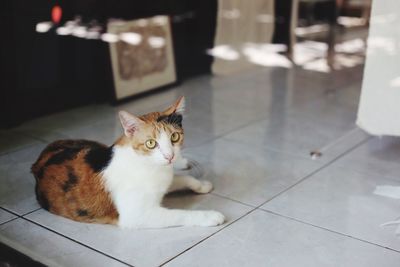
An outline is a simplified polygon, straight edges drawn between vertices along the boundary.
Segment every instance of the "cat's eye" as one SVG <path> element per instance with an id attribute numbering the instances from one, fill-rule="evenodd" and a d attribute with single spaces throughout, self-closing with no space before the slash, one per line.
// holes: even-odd
<path id="1" fill-rule="evenodd" d="M 156 147 L 157 143 L 154 139 L 150 139 L 145 142 L 145 146 L 149 149 L 154 149 Z"/>
<path id="2" fill-rule="evenodd" d="M 178 132 L 174 132 L 171 136 L 171 141 L 174 143 L 178 142 L 180 139 L 180 134 Z"/>

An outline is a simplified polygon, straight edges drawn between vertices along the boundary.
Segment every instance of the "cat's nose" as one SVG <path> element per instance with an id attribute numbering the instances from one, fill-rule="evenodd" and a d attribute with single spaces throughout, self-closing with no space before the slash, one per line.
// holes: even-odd
<path id="1" fill-rule="evenodd" d="M 174 157 L 174 154 L 166 154 L 168 155 L 164 155 L 164 158 L 170 162 L 168 163 L 171 163 Z"/>

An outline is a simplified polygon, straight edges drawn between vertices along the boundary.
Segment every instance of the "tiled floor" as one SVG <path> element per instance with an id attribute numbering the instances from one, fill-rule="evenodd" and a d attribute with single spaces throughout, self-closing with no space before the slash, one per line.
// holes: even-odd
<path id="1" fill-rule="evenodd" d="M 397 218 L 400 214 L 400 201 L 375 195 L 373 190 L 380 185 L 400 186 L 400 139 L 370 137 L 354 125 L 361 85 L 362 66 L 326 74 L 299 69 L 265 68 L 228 77 L 203 76 L 185 82 L 179 87 L 158 93 L 115 107 L 106 105 L 88 106 L 28 122 L 13 130 L 0 132 L 0 240 L 30 256 L 49 265 L 78 266 L 252 266 L 400 266 L 400 238 L 395 236 L 393 227 L 381 228 L 380 224 Z M 60 138 L 87 138 L 110 144 L 122 132 L 116 117 L 117 110 L 122 109 L 139 114 L 165 107 L 181 95 L 186 95 L 187 111 L 184 123 L 186 131 L 186 156 L 200 163 L 204 172 L 202 179 L 212 180 L 216 189 L 209 195 L 177 194 L 166 197 L 165 206 L 192 209 L 214 209 L 223 212 L 228 221 L 220 227 L 204 228 L 195 227 L 129 231 L 110 226 L 83 224 L 52 215 L 38 207 L 34 195 L 34 181 L 29 168 L 47 142 Z M 309 155 L 312 150 L 322 151 L 322 157 L 312 160 Z"/>

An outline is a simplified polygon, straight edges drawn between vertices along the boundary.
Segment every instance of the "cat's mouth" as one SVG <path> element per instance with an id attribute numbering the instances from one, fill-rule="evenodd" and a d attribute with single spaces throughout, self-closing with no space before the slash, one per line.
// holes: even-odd
<path id="1" fill-rule="evenodd" d="M 168 166 L 173 164 L 175 162 L 172 160 L 167 160 L 165 164 L 166 165 Z"/>

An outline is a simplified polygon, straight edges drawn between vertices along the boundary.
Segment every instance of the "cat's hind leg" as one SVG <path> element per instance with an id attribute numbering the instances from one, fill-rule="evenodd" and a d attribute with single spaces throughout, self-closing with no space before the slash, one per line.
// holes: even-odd
<path id="1" fill-rule="evenodd" d="M 121 220 L 119 225 L 124 228 L 162 228 L 180 226 L 216 226 L 224 223 L 225 219 L 224 215 L 219 212 L 210 210 L 208 211 L 195 210 L 191 210 L 169 209 L 161 207 L 155 207 L 145 211 L 141 216 L 136 216 L 136 220 L 132 220 L 131 223 L 127 220 Z"/>
<path id="2" fill-rule="evenodd" d="M 189 189 L 197 193 L 199 193 L 203 194 L 208 193 L 213 189 L 213 184 L 209 181 L 203 180 L 199 180 L 191 176 L 187 175 L 175 175 L 173 179 L 173 181 L 168 191 L 171 192 L 182 190 Z"/>

